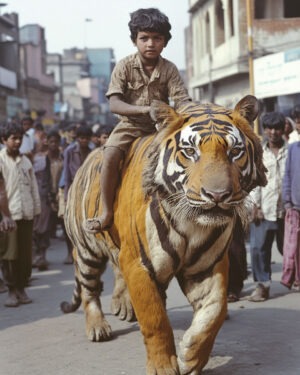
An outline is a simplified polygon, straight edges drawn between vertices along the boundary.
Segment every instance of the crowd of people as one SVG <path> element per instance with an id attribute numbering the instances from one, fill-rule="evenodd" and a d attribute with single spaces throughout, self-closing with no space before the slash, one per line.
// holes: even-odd
<path id="1" fill-rule="evenodd" d="M 8 296 L 4 306 L 13 307 L 33 302 L 24 289 L 30 282 L 33 267 L 37 267 L 39 271 L 48 270 L 48 264 L 46 254 L 51 242 L 51 238 L 55 238 L 58 228 L 62 229 L 67 248 L 67 254 L 64 264 L 72 264 L 72 245 L 66 233 L 63 218 L 64 210 L 69 188 L 77 171 L 89 153 L 96 148 L 102 149 L 113 127 L 96 124 L 91 127 L 84 123 L 75 123 L 70 125 L 65 129 L 53 126 L 47 129 L 40 123 L 27 116 L 19 122 L 15 121 L 6 123 L 1 126 L 0 174 L 0 259 L 2 275 L 0 282 L 0 292 L 7 292 Z"/>
<path id="2" fill-rule="evenodd" d="M 263 160 L 267 170 L 267 186 L 255 188 L 250 194 L 253 205 L 250 213 L 249 237 L 252 274 L 255 288 L 251 295 L 245 297 L 251 302 L 261 302 L 269 299 L 272 276 L 271 262 L 273 244 L 275 239 L 279 253 L 283 256 L 283 267 L 281 279 L 281 284 L 290 289 L 300 290 L 300 162 L 300 105 L 296 105 L 291 112 L 291 117 L 285 117 L 281 112 L 269 112 L 262 115 L 260 120 L 263 130 Z M 242 227 L 237 224 L 229 252 L 230 262 L 230 268 L 228 292 L 228 302 L 238 301 L 243 287 L 243 283 L 247 276 L 246 249 L 245 245 L 246 234 Z"/>

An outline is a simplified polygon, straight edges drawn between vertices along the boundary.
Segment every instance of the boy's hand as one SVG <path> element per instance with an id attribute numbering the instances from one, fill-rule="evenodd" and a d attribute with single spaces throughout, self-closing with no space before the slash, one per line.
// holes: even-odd
<path id="1" fill-rule="evenodd" d="M 10 232 L 16 229 L 16 224 L 14 220 L 7 216 L 3 216 L 1 221 L 0 224 L 0 231 L 5 232 Z"/>

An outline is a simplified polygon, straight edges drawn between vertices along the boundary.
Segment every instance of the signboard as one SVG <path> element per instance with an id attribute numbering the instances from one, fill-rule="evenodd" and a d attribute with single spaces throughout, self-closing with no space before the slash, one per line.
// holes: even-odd
<path id="1" fill-rule="evenodd" d="M 254 60 L 254 94 L 259 99 L 264 98 L 299 93 L 300 91 L 300 48 L 269 55 Z"/>

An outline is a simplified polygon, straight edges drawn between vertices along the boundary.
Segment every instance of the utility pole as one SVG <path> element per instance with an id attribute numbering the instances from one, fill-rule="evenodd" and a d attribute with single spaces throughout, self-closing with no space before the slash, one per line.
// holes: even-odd
<path id="1" fill-rule="evenodd" d="M 254 79 L 253 58 L 253 13 L 252 6 L 253 0 L 246 0 L 247 25 L 247 32 L 248 50 L 248 54 L 249 76 L 250 95 L 255 95 L 254 84 Z M 254 131 L 257 135 L 259 133 L 258 122 L 259 121 L 255 120 L 254 125 Z"/>

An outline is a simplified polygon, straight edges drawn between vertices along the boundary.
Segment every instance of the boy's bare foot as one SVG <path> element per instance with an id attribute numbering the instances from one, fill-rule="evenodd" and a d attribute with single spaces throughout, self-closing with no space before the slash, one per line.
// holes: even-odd
<path id="1" fill-rule="evenodd" d="M 103 230 L 108 230 L 111 226 L 113 222 L 113 215 L 111 214 L 106 214 L 108 215 L 103 215 L 99 217 L 88 219 L 84 222 L 84 226 L 85 230 L 89 233 L 95 233 L 99 232 Z"/>
<path id="2" fill-rule="evenodd" d="M 74 261 L 73 260 L 72 254 L 69 253 L 65 259 L 63 263 L 66 264 L 70 265 L 73 264 Z"/>

